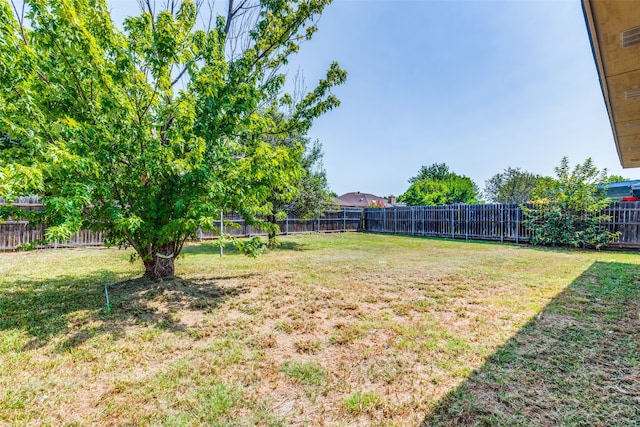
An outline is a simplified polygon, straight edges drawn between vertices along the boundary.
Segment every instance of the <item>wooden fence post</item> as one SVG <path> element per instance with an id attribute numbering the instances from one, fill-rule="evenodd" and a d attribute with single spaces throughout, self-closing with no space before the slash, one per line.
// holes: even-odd
<path id="1" fill-rule="evenodd" d="M 342 210 L 343 212 L 343 227 L 342 231 L 346 231 L 346 209 L 343 208 Z"/>
<path id="2" fill-rule="evenodd" d="M 386 208 L 383 208 L 383 228 L 382 232 L 385 233 L 387 232 L 386 225 Z"/>
<path id="3" fill-rule="evenodd" d="M 393 233 L 396 234 L 397 232 L 397 208 L 394 207 L 393 209 L 394 215 L 394 229 Z"/>
<path id="4" fill-rule="evenodd" d="M 501 243 L 504 243 L 504 206 L 502 203 L 500 206 L 500 215 L 501 223 L 500 221 L 501 230 L 500 235 Z"/>
<path id="5" fill-rule="evenodd" d="M 412 207 L 410 208 L 411 218 L 411 235 L 415 235 L 415 223 L 414 214 L 415 210 L 414 207 Z"/>
<path id="6" fill-rule="evenodd" d="M 519 222 L 521 211 L 520 206 L 517 206 L 515 210 L 515 226 L 516 224 L 515 238 L 516 244 L 519 244 L 519 232 L 520 220 Z"/>
<path id="7" fill-rule="evenodd" d="M 451 225 L 451 236 L 452 240 L 455 240 L 455 235 L 454 212 L 454 205 L 450 205 L 450 209 Z"/>
<path id="8" fill-rule="evenodd" d="M 469 241 L 469 206 L 467 203 L 465 206 L 465 240 Z"/>

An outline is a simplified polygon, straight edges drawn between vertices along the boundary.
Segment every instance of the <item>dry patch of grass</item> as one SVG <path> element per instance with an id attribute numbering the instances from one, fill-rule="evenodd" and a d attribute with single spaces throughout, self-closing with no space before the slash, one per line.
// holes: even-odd
<path id="1" fill-rule="evenodd" d="M 419 425 L 427 414 L 427 422 L 455 423 L 456 418 L 447 418 L 448 412 L 473 413 L 465 404 L 477 401 L 469 375 L 484 365 L 487 373 L 495 360 L 536 358 L 534 348 L 545 345 L 545 336 L 566 336 L 569 343 L 575 339 L 564 332 L 584 327 L 611 329 L 608 323 L 594 323 L 576 315 L 584 306 L 542 310 L 547 304 L 565 299 L 598 261 L 638 264 L 633 255 L 589 252 L 537 250 L 514 246 L 357 234 L 285 237 L 281 248 L 253 261 L 228 249 L 222 259 L 207 245 L 191 245 L 177 265 L 178 279 L 152 284 L 136 278 L 142 272 L 138 265 L 127 264 L 128 252 L 112 250 L 54 250 L 0 255 L 0 424 L 160 425 Z M 524 350 L 505 350 L 531 329 L 532 318 L 543 332 L 525 340 L 532 345 Z M 588 308 L 606 303 L 608 296 L 591 301 L 603 278 L 595 277 L 584 303 Z M 518 394 L 517 380 L 506 393 L 511 405 L 526 400 Z M 635 393 L 635 389 L 604 369 L 613 386 Z M 104 284 L 109 285 L 113 311 L 105 311 Z M 562 378 L 563 371 L 547 370 L 540 381 Z M 624 378 L 634 378 L 639 363 L 629 360 L 630 367 Z M 561 420 L 559 410 L 537 421 Z M 593 342 L 577 340 L 573 350 Z M 618 425 L 630 414 L 621 410 Z M 626 275 L 621 286 L 635 281 Z M 637 293 L 629 299 L 637 305 Z"/>

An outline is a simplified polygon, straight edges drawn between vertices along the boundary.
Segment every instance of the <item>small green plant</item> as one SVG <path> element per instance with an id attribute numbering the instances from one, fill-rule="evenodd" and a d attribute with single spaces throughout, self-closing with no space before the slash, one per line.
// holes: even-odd
<path id="1" fill-rule="evenodd" d="M 383 406 L 383 399 L 375 393 L 371 392 L 364 392 L 357 390 L 345 399 L 343 405 L 347 412 L 354 414 L 358 414 L 365 413 L 379 409 Z"/>
<path id="2" fill-rule="evenodd" d="M 312 386 L 321 386 L 326 381 L 327 375 L 326 370 L 315 361 L 300 362 L 298 361 L 286 361 L 281 370 L 288 377 L 296 380 L 305 385 Z"/>
<path id="3" fill-rule="evenodd" d="M 237 250 L 243 254 L 255 258 L 265 252 L 266 246 L 258 236 L 252 238 L 247 240 L 234 239 L 233 243 Z"/>
<path id="4" fill-rule="evenodd" d="M 46 240 L 38 240 L 28 243 L 23 243 L 19 245 L 16 247 L 16 251 L 28 251 L 35 250 L 39 244 L 46 244 Z"/>

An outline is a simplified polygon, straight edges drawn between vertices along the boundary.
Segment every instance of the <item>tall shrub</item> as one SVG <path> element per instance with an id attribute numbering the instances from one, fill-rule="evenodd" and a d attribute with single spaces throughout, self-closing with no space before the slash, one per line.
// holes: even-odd
<path id="1" fill-rule="evenodd" d="M 607 182 L 607 170 L 597 170 L 591 158 L 586 159 L 583 163 L 577 165 L 571 170 L 568 159 L 564 156 L 559 166 L 555 168 L 556 179 L 543 180 L 534 192 L 534 202 L 532 206 L 521 206 L 526 217 L 524 224 L 534 232 L 530 242 L 535 245 L 567 246 L 599 248 L 605 246 L 620 234 L 607 231 L 605 224 L 611 218 L 602 212 L 610 202 L 605 196 L 605 192 L 597 186 Z"/>

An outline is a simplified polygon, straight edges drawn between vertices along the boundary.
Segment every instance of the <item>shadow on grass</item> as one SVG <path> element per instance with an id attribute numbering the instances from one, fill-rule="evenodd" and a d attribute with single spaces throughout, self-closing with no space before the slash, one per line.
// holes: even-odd
<path id="1" fill-rule="evenodd" d="M 142 324 L 173 331 L 182 331 L 192 326 L 227 299 L 245 292 L 245 288 L 236 282 L 248 277 L 247 275 L 216 277 L 188 280 L 177 277 L 173 279 L 155 282 L 143 278 L 114 283 L 116 276 L 108 271 L 99 271 L 89 276 L 79 277 L 60 277 L 44 280 L 19 280 L 4 282 L 3 287 L 8 290 L 0 291 L 0 332 L 15 330 L 26 332 L 30 340 L 22 349 L 27 350 L 43 346 L 53 339 L 57 341 L 56 347 L 61 350 L 75 347 L 97 335 L 107 334 L 116 339 L 123 336 L 125 328 L 134 324 Z M 108 284 L 111 307 L 110 313 L 106 308 L 104 284 Z"/>
<path id="2" fill-rule="evenodd" d="M 640 419 L 640 265 L 630 264 L 596 262 L 559 295 L 545 307 L 542 312 L 492 355 L 483 367 L 473 373 L 463 384 L 443 398 L 423 422 L 421 426 L 514 426 L 597 425 L 637 426 Z"/>
<path id="3" fill-rule="evenodd" d="M 296 242 L 288 240 L 285 240 L 279 239 L 279 246 L 271 250 L 278 251 L 294 251 L 301 252 L 307 250 L 306 245 Z"/>
<path id="4" fill-rule="evenodd" d="M 182 254 L 186 256 L 193 255 L 220 255 L 220 247 L 218 241 L 210 241 L 197 244 L 188 245 L 183 248 Z M 289 240 L 283 240 L 278 237 L 279 246 L 272 249 L 268 249 L 268 251 L 278 252 L 279 251 L 295 251 L 299 252 L 307 250 L 307 245 Z M 223 245 L 223 255 L 244 255 L 230 242 L 225 242 Z M 262 239 L 266 244 L 266 237 Z"/>

